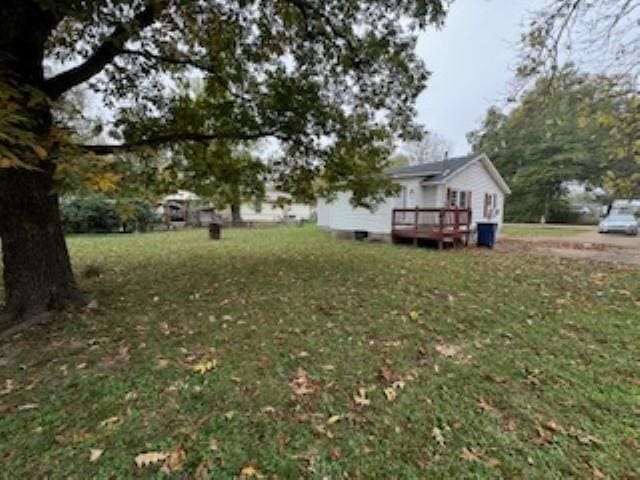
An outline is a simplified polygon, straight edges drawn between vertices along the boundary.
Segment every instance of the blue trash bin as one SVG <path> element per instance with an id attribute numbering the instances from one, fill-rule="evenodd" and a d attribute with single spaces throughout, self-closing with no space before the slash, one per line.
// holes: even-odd
<path id="1" fill-rule="evenodd" d="M 492 248 L 494 247 L 496 238 L 496 234 L 498 225 L 495 223 L 477 223 L 477 245 Z"/>

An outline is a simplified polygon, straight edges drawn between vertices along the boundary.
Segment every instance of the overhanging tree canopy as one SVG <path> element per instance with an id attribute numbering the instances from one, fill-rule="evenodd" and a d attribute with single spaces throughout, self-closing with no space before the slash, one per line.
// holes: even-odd
<path id="1" fill-rule="evenodd" d="M 424 87 L 428 74 L 414 52 L 416 30 L 430 24 L 441 24 L 445 14 L 445 0 L 329 0 L 322 2 L 307 0 L 4 0 L 0 6 L 0 234 L 2 241 L 7 312 L 9 320 L 29 318 L 76 300 L 77 291 L 61 229 L 53 178 L 62 158 L 71 151 L 107 154 L 144 146 L 159 147 L 177 142 L 279 138 L 287 147 L 281 170 L 281 186 L 295 193 L 305 194 L 321 172 L 325 181 L 320 183 L 328 192 L 343 187 L 354 189 L 356 202 L 364 203 L 390 188 L 382 172 L 393 136 L 409 137 L 417 132 L 412 122 L 415 98 Z M 55 122 L 51 104 L 79 85 L 87 85 L 100 94 L 105 106 L 115 109 L 118 121 L 130 124 L 144 118 L 146 130 L 127 129 L 127 136 L 111 144 L 74 146 L 72 133 Z M 205 118 L 183 108 L 172 92 L 192 77 L 205 77 L 208 93 Z M 193 115 L 179 122 L 167 122 L 167 115 Z M 57 73 L 45 76 L 45 64 Z"/>

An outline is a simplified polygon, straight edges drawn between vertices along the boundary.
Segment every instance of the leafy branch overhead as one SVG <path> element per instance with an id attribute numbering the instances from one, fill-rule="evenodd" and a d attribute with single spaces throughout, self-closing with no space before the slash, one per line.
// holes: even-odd
<path id="1" fill-rule="evenodd" d="M 81 143 L 80 149 L 101 155 L 119 153 L 147 146 L 160 149 L 184 142 L 250 141 L 262 138 L 278 139 L 285 152 L 281 170 L 283 186 L 307 195 L 320 175 L 327 194 L 344 187 L 356 189 L 356 202 L 364 204 L 390 191 L 379 174 L 385 167 L 394 138 L 417 138 L 420 130 L 413 122 L 415 98 L 424 88 L 429 74 L 414 50 L 418 30 L 430 24 L 441 25 L 447 9 L 443 0 L 404 0 L 391 3 L 379 0 L 326 1 L 319 4 L 308 0 L 183 2 L 168 0 L 91 1 L 87 2 L 41 0 L 36 7 L 47 13 L 48 33 L 46 57 L 68 68 L 32 85 L 53 100 L 61 98 L 77 86 L 92 88 L 116 114 L 115 142 Z M 194 84 L 203 86 L 203 94 L 193 99 Z"/>
<path id="2" fill-rule="evenodd" d="M 640 73 L 640 37 L 639 20 L 640 0 L 547 0 L 544 6 L 532 14 L 527 31 L 521 38 L 523 52 L 517 73 L 524 78 L 538 77 L 558 72 L 563 62 L 568 60 L 587 66 L 592 71 L 613 73 L 617 75 L 630 75 L 637 80 Z"/>

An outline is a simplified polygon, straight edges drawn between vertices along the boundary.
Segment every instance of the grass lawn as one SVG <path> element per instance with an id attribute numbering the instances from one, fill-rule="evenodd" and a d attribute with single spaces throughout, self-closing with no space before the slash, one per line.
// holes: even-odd
<path id="1" fill-rule="evenodd" d="M 554 225 L 526 224 L 507 224 L 503 226 L 502 233 L 509 236 L 526 237 L 559 237 L 572 236 L 587 232 L 592 231 L 594 227 L 578 226 Z"/>
<path id="2" fill-rule="evenodd" d="M 99 303 L 97 310 L 29 332 L 6 346 L 0 365 L 0 455 L 5 478 L 271 478 L 640 478 L 640 269 L 472 249 L 447 252 L 335 240 L 311 227 L 225 231 L 221 242 L 208 241 L 205 230 L 155 234 L 74 237 L 68 241 L 82 285 L 93 292 Z M 101 277 L 83 277 L 88 265 L 102 269 Z"/>

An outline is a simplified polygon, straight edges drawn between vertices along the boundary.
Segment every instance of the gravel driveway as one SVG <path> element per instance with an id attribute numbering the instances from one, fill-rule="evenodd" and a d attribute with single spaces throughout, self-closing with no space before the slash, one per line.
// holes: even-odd
<path id="1" fill-rule="evenodd" d="M 547 255 L 552 255 L 596 261 L 613 262 L 640 266 L 640 237 L 614 234 L 599 234 L 595 227 L 585 232 L 566 236 L 544 236 L 526 237 L 507 235 L 502 235 L 498 243 L 498 248 L 505 249 L 521 249 L 529 251 L 534 254 Z"/>

